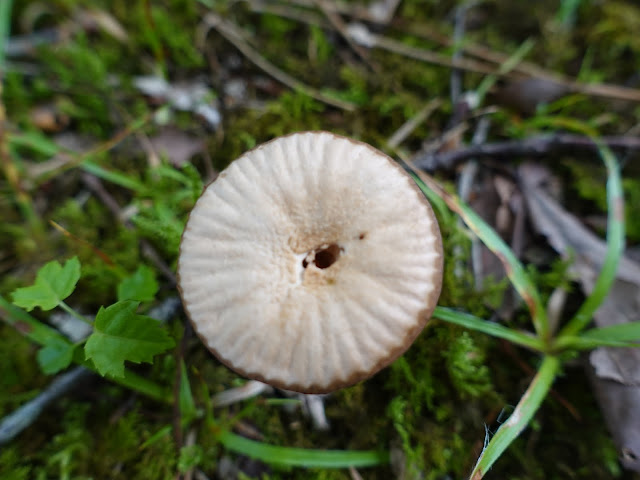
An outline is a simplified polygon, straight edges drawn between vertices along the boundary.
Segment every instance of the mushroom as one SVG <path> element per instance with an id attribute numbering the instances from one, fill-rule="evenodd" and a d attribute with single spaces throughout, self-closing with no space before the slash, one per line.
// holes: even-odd
<path id="1" fill-rule="evenodd" d="M 186 312 L 203 343 L 223 363 L 241 375 L 281 388 L 306 393 L 324 393 L 351 385 L 376 373 L 406 351 L 425 325 L 435 307 L 441 289 L 443 264 L 442 244 L 438 224 L 428 202 L 408 174 L 390 158 L 367 144 L 326 132 L 303 132 L 277 138 L 257 147 L 238 158 L 207 187 L 192 210 L 182 238 L 178 263 L 179 289 Z"/>

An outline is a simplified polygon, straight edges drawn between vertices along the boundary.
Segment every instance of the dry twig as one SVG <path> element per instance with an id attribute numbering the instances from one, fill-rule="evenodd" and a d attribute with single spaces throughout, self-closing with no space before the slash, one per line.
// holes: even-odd
<path id="1" fill-rule="evenodd" d="M 489 157 L 502 159 L 522 156 L 537 157 L 559 152 L 573 152 L 577 150 L 596 153 L 598 148 L 591 138 L 585 136 L 570 134 L 554 134 L 530 137 L 526 139 L 482 144 L 478 145 L 471 145 L 465 148 L 443 152 L 431 152 L 418 154 L 413 159 L 413 163 L 417 168 L 429 171 L 434 171 L 438 169 L 451 169 L 471 158 L 485 158 Z M 640 151 L 640 138 L 625 136 L 610 136 L 599 139 L 614 150 Z"/>
<path id="2" fill-rule="evenodd" d="M 246 56 L 250 61 L 280 82 L 294 90 L 297 90 L 319 101 L 344 110 L 353 111 L 357 108 L 355 104 L 330 97 L 322 93 L 318 90 L 303 83 L 275 66 L 253 49 L 238 28 L 233 23 L 223 20 L 220 16 L 210 13 L 205 16 L 204 22 L 208 27 L 216 30 Z"/>
<path id="3" fill-rule="evenodd" d="M 370 34 L 369 39 L 377 47 L 411 58 L 451 68 L 487 74 L 498 73 L 496 65 L 502 65 L 511 56 L 490 49 L 482 45 L 466 42 L 461 47 L 464 52 L 476 59 L 467 57 L 453 60 L 446 56 L 431 51 L 408 46 L 398 41 L 383 36 Z M 582 83 L 571 77 L 547 70 L 531 62 L 521 61 L 511 72 L 499 76 L 513 78 L 531 77 L 553 83 L 565 88 L 567 92 L 627 101 L 640 102 L 640 90 L 611 84 L 588 84 Z M 314 7 L 314 0 L 289 0 L 290 6 L 279 8 L 270 6 L 260 0 L 253 0 L 248 3 L 254 11 L 266 11 L 302 22 L 325 26 L 324 22 L 309 9 Z M 438 43 L 446 47 L 453 47 L 456 41 L 449 35 L 439 33 L 437 27 L 430 28 L 423 23 L 417 26 L 401 19 L 394 19 L 389 25 L 406 33 Z M 374 24 L 387 25 L 389 19 L 380 19 L 364 6 L 356 6 L 345 3 L 333 2 L 332 9 L 337 13 L 348 16 L 355 21 L 364 21 Z"/>

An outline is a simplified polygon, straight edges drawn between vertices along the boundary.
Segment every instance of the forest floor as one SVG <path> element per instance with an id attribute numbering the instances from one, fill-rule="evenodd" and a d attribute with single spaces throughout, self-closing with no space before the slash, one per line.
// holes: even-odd
<path id="1" fill-rule="evenodd" d="M 640 337 L 637 324 L 599 336 L 594 332 L 553 341 L 595 291 L 611 295 L 593 318 L 599 328 L 640 320 L 640 10 L 635 1 L 606 0 L 446 2 L 423 0 L 343 2 L 335 0 L 171 0 L 149 1 L 25 0 L 0 4 L 0 195 L 0 479 L 204 479 L 208 478 L 457 479 L 469 476 L 484 448 L 514 411 L 531 413 L 522 434 L 497 454 L 488 478 L 533 479 L 640 479 L 640 357 L 635 350 L 590 350 L 599 345 L 623 345 Z M 320 398 L 300 396 L 244 380 L 213 358 L 193 332 L 179 302 L 175 273 L 182 230 L 203 187 L 240 154 L 274 137 L 304 130 L 325 130 L 364 141 L 443 184 L 446 205 L 434 203 L 443 237 L 446 263 L 440 306 L 470 314 L 469 328 L 436 315 L 404 356 L 369 380 Z M 153 350 L 99 359 L 92 346 L 103 340 L 94 335 L 114 313 L 120 307 L 157 340 Z M 543 358 L 559 361 L 536 405 L 524 402 L 542 377 Z M 619 163 L 626 206 L 621 216 L 612 165 L 595 139 L 608 146 Z M 615 235 L 625 235 L 627 248 L 616 275 Z M 481 218 L 454 214 L 459 197 Z M 481 221 L 500 234 L 474 236 Z M 505 261 L 498 237 L 515 257 Z M 610 265 L 609 282 L 595 280 Z M 165 322 L 163 326 L 145 324 L 148 316 Z M 34 284 L 37 290 L 15 290 Z"/>

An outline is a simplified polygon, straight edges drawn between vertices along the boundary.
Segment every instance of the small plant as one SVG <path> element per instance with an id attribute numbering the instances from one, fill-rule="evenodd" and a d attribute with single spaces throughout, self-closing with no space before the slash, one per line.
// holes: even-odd
<path id="1" fill-rule="evenodd" d="M 43 373 L 54 374 L 75 363 L 84 366 L 109 379 L 143 395 L 164 403 L 172 403 L 174 399 L 169 389 L 134 373 L 126 367 L 125 362 L 151 363 L 155 355 L 165 352 L 176 344 L 167 329 L 154 319 L 137 313 L 140 303 L 153 300 L 158 290 L 158 284 L 151 269 L 145 266 L 139 267 L 134 274 L 124 278 L 118 285 L 117 302 L 107 307 L 100 308 L 93 322 L 73 310 L 65 301 L 73 292 L 80 277 L 81 266 L 76 256 L 64 262 L 51 261 L 38 270 L 34 284 L 13 291 L 13 305 L 0 296 L 0 308 L 5 314 L 2 318 L 42 347 L 36 357 Z M 232 433 L 230 429 L 237 420 L 225 424 L 215 419 L 208 390 L 204 396 L 207 400 L 204 410 L 197 408 L 191 389 L 186 368 L 182 362 L 180 388 L 176 401 L 184 429 L 201 420 L 217 441 L 230 450 L 282 467 L 301 466 L 312 468 L 339 468 L 380 465 L 388 462 L 388 453 L 379 451 L 316 450 L 276 446 L 248 439 Z M 45 311 L 59 307 L 77 320 L 92 326 L 92 333 L 84 340 L 74 343 L 55 330 L 26 313 L 37 307 Z M 145 449 L 171 433 L 173 426 L 168 424 L 142 444 L 141 448 Z M 196 448 L 181 452 L 179 468 L 198 460 Z M 256 404 L 250 404 L 240 418 L 254 408 Z"/>
<path id="2" fill-rule="evenodd" d="M 594 313 L 605 299 L 615 279 L 617 267 L 624 248 L 624 202 L 619 168 L 616 158 L 607 147 L 595 140 L 608 172 L 607 191 L 608 221 L 607 230 L 607 251 L 603 267 L 591 294 L 573 316 L 559 332 L 552 331 L 538 289 L 524 267 L 499 235 L 472 210 L 455 196 L 449 193 L 431 177 L 413 172 L 414 178 L 425 195 L 442 208 L 442 199 L 451 210 L 459 214 L 466 224 L 480 239 L 483 243 L 497 255 L 504 265 L 507 275 L 529 309 L 535 333 L 517 330 L 447 308 L 437 307 L 433 317 L 500 338 L 542 354 L 542 358 L 536 375 L 509 417 L 486 445 L 470 476 L 472 480 L 481 479 L 502 454 L 529 423 L 540 406 L 561 370 L 563 360 L 573 357 L 577 351 L 593 349 L 601 346 L 620 347 L 640 347 L 640 322 L 634 322 L 602 328 L 588 328 Z"/>
<path id="3" fill-rule="evenodd" d="M 80 277 L 81 266 L 76 256 L 61 265 L 58 261 L 49 262 L 39 270 L 34 285 L 17 289 L 13 294 L 13 304 L 30 311 L 39 306 L 44 312 L 59 307 L 78 320 L 92 326 L 92 332 L 86 340 L 78 343 L 51 339 L 38 353 L 37 360 L 44 373 L 52 374 L 66 368 L 72 363 L 76 349 L 84 343 L 84 362 L 90 362 L 101 375 L 116 378 L 124 378 L 124 361 L 151 363 L 155 355 L 162 353 L 174 346 L 174 342 L 166 330 L 155 319 L 135 313 L 140 302 L 153 300 L 158 289 L 158 285 L 151 270 L 147 267 L 141 266 L 133 275 L 122 280 L 118 288 L 118 302 L 106 307 L 101 307 L 92 323 L 71 308 L 64 300 L 72 294 Z"/>

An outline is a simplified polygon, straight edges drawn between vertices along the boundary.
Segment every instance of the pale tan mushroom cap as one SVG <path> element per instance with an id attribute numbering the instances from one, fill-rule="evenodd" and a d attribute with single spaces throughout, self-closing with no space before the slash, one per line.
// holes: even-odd
<path id="1" fill-rule="evenodd" d="M 387 156 L 365 144 L 324 132 L 305 132 L 278 138 L 251 150 L 230 165 L 205 190 L 192 211 L 183 236 L 178 264 L 179 284 L 184 306 L 200 338 L 221 361 L 241 374 L 287 389 L 313 393 L 326 392 L 355 383 L 377 372 L 404 352 L 423 328 L 435 306 L 440 292 L 443 264 L 440 231 L 430 206 L 409 176 Z"/>

